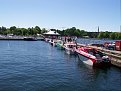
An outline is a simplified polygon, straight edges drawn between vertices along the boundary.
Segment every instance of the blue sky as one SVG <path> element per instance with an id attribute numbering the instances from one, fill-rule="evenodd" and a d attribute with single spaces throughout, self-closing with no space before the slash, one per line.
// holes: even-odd
<path id="1" fill-rule="evenodd" d="M 63 29 L 72 27 L 76 27 L 80 29 L 83 29 L 87 31 L 97 31 L 97 27 L 99 26 L 101 31 L 107 31 L 105 30 L 112 31 L 120 31 L 121 20 L 120 1 L 121 0 L 0 0 L 0 26 L 2 26 L 9 27 L 14 25 L 18 27 L 25 27 L 25 28 L 29 27 L 33 27 L 37 25 L 41 27 L 42 28 L 48 28 L 46 29 L 52 28 Z"/>

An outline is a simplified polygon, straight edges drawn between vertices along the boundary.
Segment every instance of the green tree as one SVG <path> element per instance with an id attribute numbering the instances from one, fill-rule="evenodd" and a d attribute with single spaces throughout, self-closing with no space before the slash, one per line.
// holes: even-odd
<path id="1" fill-rule="evenodd" d="M 104 32 L 100 32 L 98 36 L 99 40 L 100 39 L 104 38 Z"/>
<path id="2" fill-rule="evenodd" d="M 11 33 L 10 29 L 7 29 L 6 33 L 8 34 L 12 34 Z"/>
<path id="3" fill-rule="evenodd" d="M 109 32 L 107 31 L 105 32 L 103 37 L 105 38 L 109 38 Z"/>
<path id="4" fill-rule="evenodd" d="M 41 33 L 46 33 L 48 31 L 44 28 L 42 28 Z"/>
<path id="5" fill-rule="evenodd" d="M 116 37 L 114 32 L 113 31 L 110 35 L 110 39 L 116 39 Z"/>
<path id="6" fill-rule="evenodd" d="M 28 35 L 28 29 L 24 28 L 20 28 L 22 34 L 21 35 L 23 36 Z"/>
<path id="7" fill-rule="evenodd" d="M 0 26 L 0 34 L 2 34 L 2 28 Z"/>
<path id="8" fill-rule="evenodd" d="M 74 35 L 78 37 L 80 37 L 81 31 L 78 29 L 74 31 Z"/>
<path id="9" fill-rule="evenodd" d="M 87 36 L 87 32 L 85 30 L 81 30 L 80 33 L 80 37 Z"/>
<path id="10" fill-rule="evenodd" d="M 11 27 L 10 28 L 10 33 L 15 34 L 16 34 L 16 28 L 17 27 L 13 26 Z"/>
<path id="11" fill-rule="evenodd" d="M 121 33 L 117 32 L 115 34 L 115 39 L 121 39 Z"/>
<path id="12" fill-rule="evenodd" d="M 6 27 L 3 27 L 2 25 L 1 29 L 1 33 L 4 35 L 8 34 L 7 33 L 6 31 L 7 31 Z"/>
<path id="13" fill-rule="evenodd" d="M 39 26 L 35 26 L 35 28 L 34 28 L 36 31 L 36 33 L 41 34 L 41 30 Z"/>
<path id="14" fill-rule="evenodd" d="M 34 33 L 32 28 L 28 28 L 27 31 L 27 35 L 33 35 Z"/>

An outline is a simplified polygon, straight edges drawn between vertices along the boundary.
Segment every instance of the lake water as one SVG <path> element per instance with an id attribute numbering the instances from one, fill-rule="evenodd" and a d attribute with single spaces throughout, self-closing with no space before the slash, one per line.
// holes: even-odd
<path id="1" fill-rule="evenodd" d="M 81 38 L 76 41 L 83 44 L 94 44 L 92 43 L 97 44 L 104 44 L 106 42 L 115 42 L 116 40 L 105 39 L 101 40 L 99 39 L 95 39 L 91 38 L 93 39 L 87 38 L 88 39 Z"/>
<path id="2" fill-rule="evenodd" d="M 71 56 L 67 54 L 66 54 L 64 50 L 58 50 L 58 49 L 43 41 L 0 41 L 0 91 L 121 91 L 121 70 L 118 68 L 111 66 L 113 67 L 105 68 L 92 68 L 87 66 L 80 61 L 77 56 Z"/>

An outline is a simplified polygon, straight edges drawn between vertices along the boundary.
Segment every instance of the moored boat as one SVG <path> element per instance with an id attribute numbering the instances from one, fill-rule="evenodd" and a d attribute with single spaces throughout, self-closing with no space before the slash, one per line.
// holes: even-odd
<path id="1" fill-rule="evenodd" d="M 75 54 L 76 43 L 74 42 L 67 42 L 64 44 L 64 48 L 67 54 Z"/>
<path id="2" fill-rule="evenodd" d="M 50 39 L 49 42 L 52 46 L 56 46 L 57 40 L 55 39 Z"/>
<path id="3" fill-rule="evenodd" d="M 105 55 L 101 52 L 96 50 L 96 49 L 85 47 L 81 47 L 74 50 L 78 53 L 78 55 L 80 60 L 84 62 L 84 63 L 89 65 L 92 66 L 99 66 L 97 67 L 101 66 L 99 67 L 108 66 L 111 64 L 111 61 L 110 61 L 108 56 Z"/>
<path id="4" fill-rule="evenodd" d="M 64 44 L 62 40 L 57 40 L 56 47 L 57 45 L 57 48 L 62 50 L 63 48 L 64 50 L 63 46 Z"/>

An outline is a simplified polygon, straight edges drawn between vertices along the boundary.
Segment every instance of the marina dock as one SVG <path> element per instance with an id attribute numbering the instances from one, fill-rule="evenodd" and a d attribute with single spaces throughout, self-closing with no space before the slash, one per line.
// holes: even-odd
<path id="1" fill-rule="evenodd" d="M 77 43 L 77 46 L 80 46 L 85 47 L 83 46 L 93 48 L 107 55 L 107 57 L 108 55 L 111 61 L 111 64 L 120 68 L 121 68 L 121 51 L 111 50 L 106 49 L 102 47 L 92 46 L 79 43 Z M 62 46 L 63 48 L 65 47 L 63 46 Z"/>

